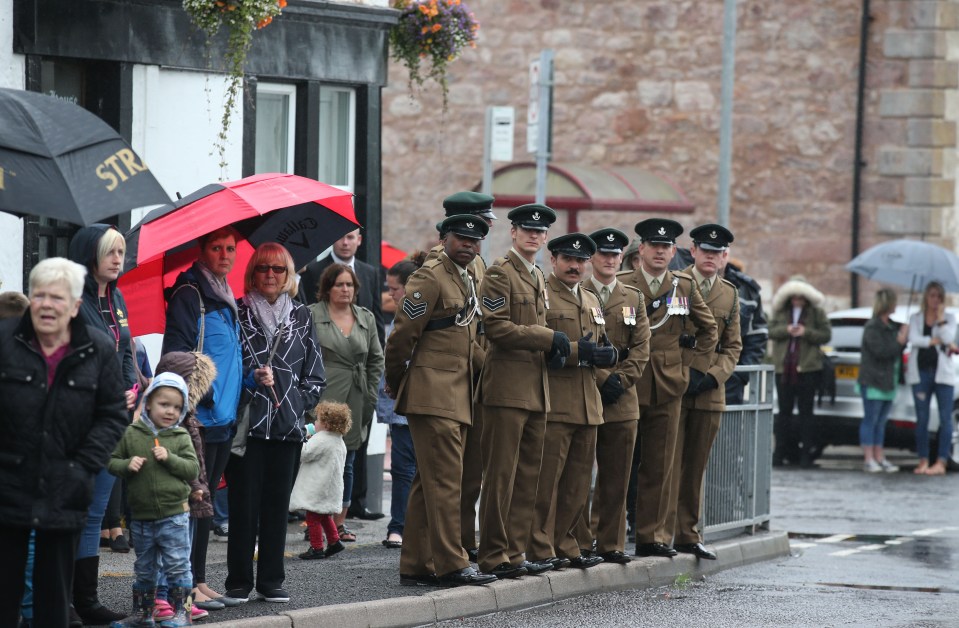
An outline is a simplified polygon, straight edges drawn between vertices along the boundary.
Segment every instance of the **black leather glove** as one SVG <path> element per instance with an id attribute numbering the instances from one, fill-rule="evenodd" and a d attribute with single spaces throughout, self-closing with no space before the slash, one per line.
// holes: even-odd
<path id="1" fill-rule="evenodd" d="M 601 343 L 594 348 L 593 353 L 593 365 L 604 368 L 613 367 L 618 361 L 618 353 L 615 347 L 609 341 L 604 333 L 601 339 Z"/>
<path id="2" fill-rule="evenodd" d="M 718 388 L 718 383 L 714 376 L 708 373 L 706 373 L 698 389 L 696 394 L 701 394 Z"/>
<path id="3" fill-rule="evenodd" d="M 703 372 L 693 368 L 689 368 L 689 382 L 685 394 L 688 395 L 693 395 L 697 394 L 704 378 L 706 376 Z"/>
<path id="4" fill-rule="evenodd" d="M 622 384 L 620 376 L 615 373 L 611 374 L 600 388 L 601 398 L 603 405 L 614 405 L 624 393 L 625 389 Z"/>
<path id="5" fill-rule="evenodd" d="M 624 361 L 627 359 L 630 352 L 630 348 L 626 345 L 624 348 L 618 351 L 618 364 Z"/>
<path id="6" fill-rule="evenodd" d="M 567 335 L 560 331 L 554 331 L 551 348 L 547 356 L 547 361 L 551 362 L 558 356 L 562 357 L 565 363 L 565 358 L 569 356 L 571 352 L 571 348 L 569 339 Z"/>
<path id="7" fill-rule="evenodd" d="M 589 332 L 588 334 L 577 341 L 578 349 L 579 366 L 589 366 L 593 364 L 593 354 L 596 347 L 596 343 L 591 341 L 592 336 L 592 332 Z"/>
<path id="8" fill-rule="evenodd" d="M 558 353 L 547 359 L 547 365 L 548 369 L 555 370 L 561 369 L 565 367 L 566 358 Z"/>

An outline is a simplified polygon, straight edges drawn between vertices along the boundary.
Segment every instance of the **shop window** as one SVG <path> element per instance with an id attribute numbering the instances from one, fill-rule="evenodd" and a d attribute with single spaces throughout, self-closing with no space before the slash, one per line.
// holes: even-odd
<path id="1" fill-rule="evenodd" d="M 294 173 L 294 164 L 296 105 L 296 87 L 292 85 L 267 83 L 257 83 L 256 99 L 255 173 L 273 172 L 286 173 Z"/>
<path id="2" fill-rule="evenodd" d="M 319 181 L 353 192 L 354 184 L 355 133 L 355 109 L 356 103 L 355 90 L 341 87 L 321 86 L 320 91 L 319 139 Z"/>

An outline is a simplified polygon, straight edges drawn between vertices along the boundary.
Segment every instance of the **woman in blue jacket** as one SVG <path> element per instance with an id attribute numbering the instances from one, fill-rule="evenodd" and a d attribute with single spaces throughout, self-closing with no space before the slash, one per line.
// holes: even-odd
<path id="1" fill-rule="evenodd" d="M 200 401 L 196 410 L 204 444 L 203 453 L 212 499 L 228 461 L 242 384 L 242 366 L 236 300 L 226 279 L 236 260 L 236 234 L 231 228 L 223 228 L 199 238 L 200 250 L 197 261 L 179 276 L 167 293 L 166 325 L 162 353 L 174 351 L 199 351 L 211 358 L 216 366 L 217 374 L 210 391 Z M 194 572 L 197 606 L 206 610 L 217 610 L 234 603 L 207 586 L 205 566 L 212 517 L 197 518 L 191 560 Z"/>

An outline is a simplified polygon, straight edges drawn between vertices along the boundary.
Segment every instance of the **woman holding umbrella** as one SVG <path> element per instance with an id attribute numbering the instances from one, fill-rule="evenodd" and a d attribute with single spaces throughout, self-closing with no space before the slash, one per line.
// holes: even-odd
<path id="1" fill-rule="evenodd" d="M 113 341 L 117 363 L 120 367 L 127 411 L 132 410 L 137 396 L 132 340 L 127 315 L 127 306 L 117 285 L 118 277 L 122 271 L 126 246 L 124 236 L 112 225 L 98 223 L 80 229 L 71 239 L 68 251 L 70 259 L 87 269 L 79 312 L 79 321 L 102 331 Z M 114 490 L 115 478 L 104 469 L 98 473 L 86 524 L 81 535 L 77 550 L 73 582 L 74 606 L 82 621 L 92 624 L 101 624 L 122 619 L 125 615 L 106 608 L 99 601 L 97 591 L 101 526 Z M 129 546 L 122 540 L 122 530 L 116 529 L 110 531 L 116 547 L 129 552 Z M 119 494 L 114 498 L 119 505 Z"/>
<path id="2" fill-rule="evenodd" d="M 233 456 L 228 469 L 230 526 L 227 559 L 227 596 L 236 600 L 261 599 L 271 602 L 289 602 L 289 594 L 282 588 L 285 579 L 284 558 L 289 503 L 299 452 L 306 435 L 304 414 L 317 405 L 325 387 L 324 369 L 310 311 L 293 299 L 297 290 L 294 262 L 288 251 L 278 243 L 264 243 L 257 248 L 247 267 L 245 275 L 245 294 L 239 306 L 243 349 L 244 385 L 251 393 L 244 456 Z M 256 576 L 252 565 L 258 538 L 259 544 Z"/>
<path id="3" fill-rule="evenodd" d="M 315 304 L 309 306 L 314 320 L 317 340 L 322 349 L 328 379 L 325 400 L 347 403 L 354 418 L 351 428 L 344 438 L 348 450 L 344 472 L 343 510 L 333 517 L 343 541 L 356 541 L 355 534 L 345 528 L 345 519 L 351 500 L 353 484 L 353 464 L 356 452 L 362 444 L 369 429 L 376 406 L 378 384 L 384 368 L 384 355 L 378 339 L 376 321 L 372 311 L 356 305 L 359 282 L 353 270 L 348 265 L 333 263 L 321 275 Z"/>
<path id="4" fill-rule="evenodd" d="M 949 449 L 952 443 L 952 419 L 953 395 L 956 378 L 950 354 L 959 351 L 955 343 L 957 330 L 956 317 L 945 310 L 945 289 L 941 283 L 933 281 L 926 284 L 919 312 L 910 317 L 908 329 L 908 340 L 912 347 L 906 371 L 906 383 L 912 385 L 916 415 L 916 446 L 919 462 L 914 472 L 921 475 L 942 475 L 946 472 Z M 934 463 L 930 466 L 930 454 L 928 426 L 930 413 L 930 401 L 935 396 L 939 412 L 938 451 Z"/>
<path id="5" fill-rule="evenodd" d="M 242 384 L 242 365 L 236 300 L 227 279 L 236 261 L 236 233 L 230 228 L 223 228 L 200 237 L 198 258 L 189 269 L 181 273 L 167 295 L 166 325 L 161 353 L 200 351 L 212 360 L 216 368 L 216 376 L 209 392 L 200 401 L 196 410 L 203 450 L 197 452 L 206 469 L 209 492 L 201 501 L 211 503 L 230 456 L 230 449 Z M 205 610 L 217 610 L 234 603 L 207 586 L 206 562 L 212 517 L 194 519 L 196 527 L 192 542 L 191 560 L 194 576 L 196 606 Z"/>

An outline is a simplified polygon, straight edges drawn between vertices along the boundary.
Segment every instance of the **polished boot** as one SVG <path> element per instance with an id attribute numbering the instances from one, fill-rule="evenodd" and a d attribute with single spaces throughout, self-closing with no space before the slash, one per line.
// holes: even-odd
<path id="1" fill-rule="evenodd" d="M 677 551 L 667 545 L 660 542 L 655 542 L 651 543 L 640 543 L 636 545 L 635 555 L 642 557 L 673 557 L 677 555 Z"/>
<path id="2" fill-rule="evenodd" d="M 73 595 L 73 602 L 75 610 L 85 625 L 106 625 L 111 622 L 123 619 L 126 615 L 111 610 L 100 603 L 97 593 L 99 556 L 94 556 L 76 560 L 74 570 Z"/>
<path id="3" fill-rule="evenodd" d="M 133 599 L 133 609 L 130 616 L 122 621 L 116 621 L 110 624 L 111 628 L 152 628 L 156 625 L 153 616 L 154 611 L 156 590 L 155 588 L 144 590 L 133 587 L 132 593 Z"/>
<path id="4" fill-rule="evenodd" d="M 172 606 L 175 614 L 171 617 L 162 621 L 160 626 L 164 628 L 177 628 L 192 625 L 192 587 L 174 586 L 169 587 L 168 600 Z"/>
<path id="5" fill-rule="evenodd" d="M 716 560 L 717 558 L 716 554 L 708 549 L 701 543 L 697 542 L 698 543 L 678 544 L 678 543 L 674 545 L 674 549 L 678 552 L 683 553 L 692 554 L 701 559 Z"/>

